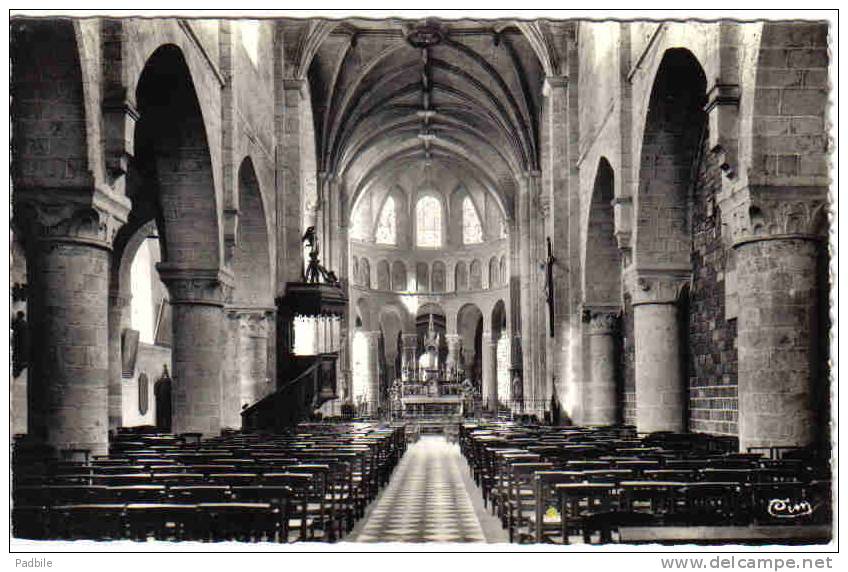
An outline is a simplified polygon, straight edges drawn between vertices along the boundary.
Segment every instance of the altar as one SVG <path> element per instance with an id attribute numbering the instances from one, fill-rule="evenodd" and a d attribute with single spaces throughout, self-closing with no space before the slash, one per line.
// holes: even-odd
<path id="1" fill-rule="evenodd" d="M 459 422 L 463 417 L 473 415 L 480 406 L 480 392 L 461 366 L 455 363 L 441 362 L 439 356 L 439 348 L 441 344 L 441 336 L 435 329 L 432 314 L 429 320 L 428 330 L 423 343 L 423 352 L 414 360 L 408 360 L 401 369 L 401 376 L 393 381 L 389 392 L 391 415 L 395 420 L 413 420 L 420 423 L 451 424 Z"/>

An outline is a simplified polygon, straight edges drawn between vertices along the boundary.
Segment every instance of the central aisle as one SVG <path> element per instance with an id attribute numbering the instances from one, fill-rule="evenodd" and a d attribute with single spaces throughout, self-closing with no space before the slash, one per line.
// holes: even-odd
<path id="1" fill-rule="evenodd" d="M 479 542 L 507 542 L 507 537 L 498 520 L 484 510 L 480 493 L 469 475 L 467 466 L 457 445 L 449 444 L 443 436 L 424 436 L 409 448 L 393 474 L 387 487 L 377 498 L 346 540 L 352 542 Z"/>

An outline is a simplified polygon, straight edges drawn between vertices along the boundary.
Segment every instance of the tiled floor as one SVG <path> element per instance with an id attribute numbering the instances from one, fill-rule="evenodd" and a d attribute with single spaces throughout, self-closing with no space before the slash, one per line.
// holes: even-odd
<path id="1" fill-rule="evenodd" d="M 457 445 L 448 443 L 442 436 L 424 436 L 409 448 L 391 478 L 390 482 L 346 540 L 354 542 L 398 542 L 411 543 L 434 542 L 506 542 L 506 536 L 498 521 L 483 509 L 479 491 L 468 476 L 468 469 Z"/>

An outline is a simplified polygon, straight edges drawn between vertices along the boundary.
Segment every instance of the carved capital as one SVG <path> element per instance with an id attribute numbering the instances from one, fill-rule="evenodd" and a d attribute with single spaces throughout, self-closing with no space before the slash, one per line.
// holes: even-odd
<path id="1" fill-rule="evenodd" d="M 615 307 L 601 306 L 583 306 L 582 321 L 588 325 L 588 335 L 612 335 L 618 331 L 620 319 L 620 309 Z"/>
<path id="2" fill-rule="evenodd" d="M 228 271 L 217 269 L 198 269 L 182 268 L 165 262 L 161 262 L 156 265 L 161 279 L 166 285 L 169 291 L 171 304 L 186 304 L 224 306 L 232 297 L 233 285 L 233 277 Z"/>
<path id="3" fill-rule="evenodd" d="M 687 272 L 660 271 L 652 272 L 637 269 L 629 272 L 626 278 L 631 296 L 633 305 L 648 304 L 665 304 L 676 303 L 683 288 L 691 282 L 691 273 Z"/>
<path id="4" fill-rule="evenodd" d="M 263 307 L 257 308 L 245 308 L 228 306 L 226 310 L 227 317 L 233 320 L 237 320 L 240 332 L 248 337 L 267 338 L 271 321 L 274 319 L 275 309 Z"/>
<path id="5" fill-rule="evenodd" d="M 820 240 L 825 238 L 827 225 L 826 190 L 815 188 L 793 188 L 749 187 L 722 200 L 723 223 L 734 246 L 763 240 L 792 239 Z"/>
<path id="6" fill-rule="evenodd" d="M 127 220 L 131 204 L 126 197 L 100 190 L 58 189 L 30 189 L 16 193 L 14 203 L 14 215 L 19 228 L 25 229 L 27 238 L 39 241 L 58 242 L 71 242 L 91 245 L 100 248 L 111 250 L 116 233 Z"/>

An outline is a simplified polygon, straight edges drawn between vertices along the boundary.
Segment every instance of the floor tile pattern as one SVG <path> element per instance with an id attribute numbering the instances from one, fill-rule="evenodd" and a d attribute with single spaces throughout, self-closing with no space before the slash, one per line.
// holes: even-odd
<path id="1" fill-rule="evenodd" d="M 366 516 L 363 524 L 354 531 L 349 540 L 357 542 L 398 542 L 411 543 L 434 542 L 487 542 L 461 471 L 467 469 L 457 446 L 450 444 L 441 436 L 425 436 L 409 448 L 391 478 L 387 487 Z"/>

